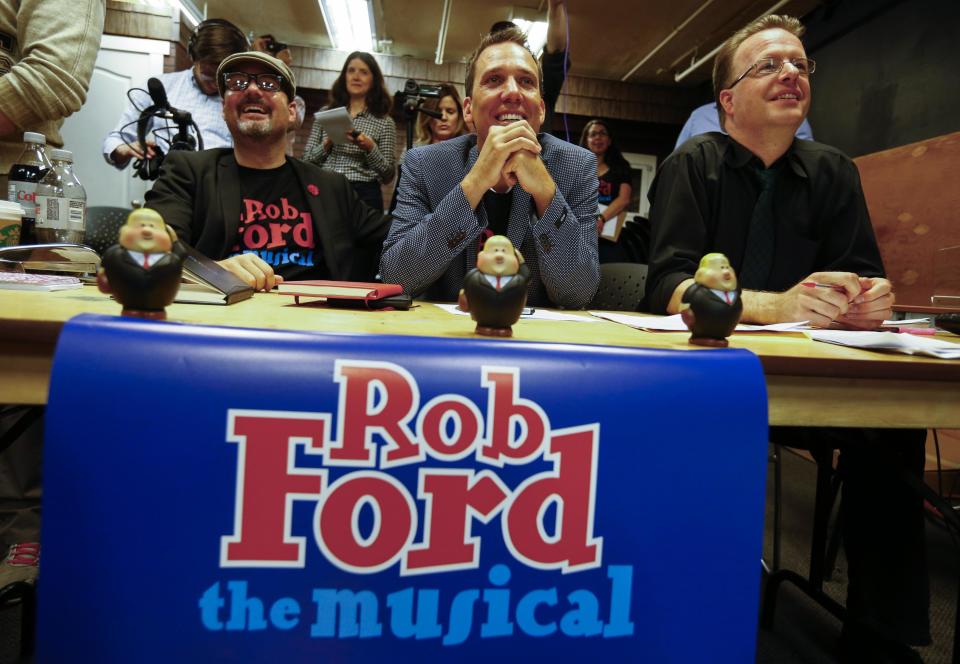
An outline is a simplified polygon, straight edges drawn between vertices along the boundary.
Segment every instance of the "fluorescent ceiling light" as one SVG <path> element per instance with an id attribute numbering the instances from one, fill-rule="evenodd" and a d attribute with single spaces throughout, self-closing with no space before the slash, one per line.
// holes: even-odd
<path id="1" fill-rule="evenodd" d="M 176 9 L 186 17 L 190 28 L 193 29 L 203 20 L 203 15 L 194 3 L 190 0 L 170 0 L 160 4 L 165 4 Z"/>
<path id="2" fill-rule="evenodd" d="M 321 12 L 334 47 L 339 50 L 350 51 L 356 50 L 369 52 L 374 50 L 374 33 L 370 0 L 318 0 Z"/>
<path id="3" fill-rule="evenodd" d="M 522 31 L 526 34 L 528 43 L 535 56 L 539 58 L 545 46 L 547 34 L 547 21 L 532 21 L 516 17 L 511 20 Z"/>

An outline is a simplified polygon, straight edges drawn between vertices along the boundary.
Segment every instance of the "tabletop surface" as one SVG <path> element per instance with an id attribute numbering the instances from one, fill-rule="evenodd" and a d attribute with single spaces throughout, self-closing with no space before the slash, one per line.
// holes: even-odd
<path id="1" fill-rule="evenodd" d="M 338 333 L 389 334 L 462 338 L 476 338 L 473 321 L 466 316 L 452 314 L 430 303 L 418 303 L 410 311 L 373 311 L 331 308 L 321 304 L 295 305 L 292 297 L 271 293 L 258 293 L 251 299 L 232 305 L 174 304 L 167 308 L 168 321 L 193 324 Z M 812 341 L 803 333 L 736 333 L 730 339 L 730 348 L 745 348 L 759 355 L 766 375 L 784 375 L 960 381 L 960 362 L 867 351 Z M 0 290 L 0 339 L 29 344 L 53 344 L 65 320 L 81 313 L 119 314 L 119 305 L 92 286 L 85 286 L 81 289 L 50 292 Z M 593 317 L 588 312 L 570 312 L 586 320 L 578 321 L 521 320 L 513 327 L 513 337 L 503 342 L 527 341 L 590 344 L 706 352 L 717 351 L 689 345 L 687 332 L 648 332 Z M 960 341 L 960 337 L 944 333 L 943 339 Z"/>

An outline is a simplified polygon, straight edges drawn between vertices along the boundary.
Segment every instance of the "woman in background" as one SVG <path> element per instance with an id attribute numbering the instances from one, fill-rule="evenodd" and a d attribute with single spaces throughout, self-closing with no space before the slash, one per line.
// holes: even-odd
<path id="1" fill-rule="evenodd" d="M 320 124 L 315 121 L 304 154 L 304 160 L 343 174 L 351 183 L 360 198 L 372 208 L 383 210 L 383 198 L 381 183 L 388 184 L 395 175 L 395 158 L 396 126 L 390 115 L 392 100 L 385 86 L 383 76 L 375 59 L 368 53 L 356 51 L 348 56 L 339 76 L 332 86 L 327 108 L 346 107 L 351 117 L 355 132 L 345 137 L 348 142 L 335 145 Z"/>
<path id="2" fill-rule="evenodd" d="M 434 118 L 424 113 L 419 113 L 416 129 L 415 144 L 419 146 L 436 143 L 465 134 L 467 130 L 463 117 L 462 101 L 455 87 L 450 83 L 444 83 L 439 86 L 441 95 L 438 99 L 432 99 L 424 104 L 425 108 L 439 112 L 443 115 L 439 118 Z"/>
<path id="3" fill-rule="evenodd" d="M 605 223 L 612 219 L 617 219 L 616 228 L 612 236 L 618 239 L 625 215 L 621 215 L 629 204 L 632 191 L 630 166 L 614 142 L 609 128 L 603 120 L 591 119 L 581 133 L 580 146 L 588 149 L 596 155 L 597 161 L 598 191 L 598 200 L 597 231 L 601 234 Z M 625 253 L 616 241 L 602 237 L 597 241 L 600 263 L 621 262 L 626 260 Z"/>

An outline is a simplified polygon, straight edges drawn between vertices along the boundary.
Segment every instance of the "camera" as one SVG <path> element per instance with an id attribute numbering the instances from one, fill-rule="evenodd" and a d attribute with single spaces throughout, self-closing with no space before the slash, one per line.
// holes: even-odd
<path id="1" fill-rule="evenodd" d="M 405 83 L 402 93 L 404 97 L 411 98 L 437 98 L 441 97 L 441 87 L 437 85 L 424 85 L 418 84 L 414 79 L 408 79 Z"/>

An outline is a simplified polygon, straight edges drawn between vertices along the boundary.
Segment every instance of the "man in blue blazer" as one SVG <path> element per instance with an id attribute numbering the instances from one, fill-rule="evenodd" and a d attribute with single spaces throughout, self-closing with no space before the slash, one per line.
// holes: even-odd
<path id="1" fill-rule="evenodd" d="M 464 116 L 477 132 L 410 151 L 405 158 L 392 225 L 384 246 L 380 272 L 386 282 L 400 283 L 408 294 L 442 300 L 456 300 L 466 272 L 475 266 L 479 247 L 490 235 L 506 235 L 520 250 L 530 270 L 528 304 L 582 309 L 589 303 L 599 283 L 595 218 L 597 209 L 595 157 L 588 151 L 539 132 L 545 112 L 539 67 L 519 29 L 508 29 L 485 37 L 468 64 Z"/>

